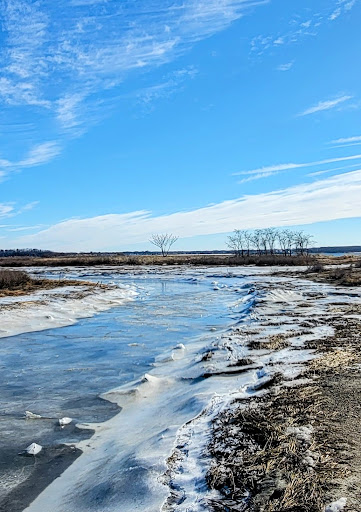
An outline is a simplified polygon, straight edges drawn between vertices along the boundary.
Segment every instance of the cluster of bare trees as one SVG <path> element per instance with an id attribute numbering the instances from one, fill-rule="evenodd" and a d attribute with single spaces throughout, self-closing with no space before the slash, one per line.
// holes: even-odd
<path id="1" fill-rule="evenodd" d="M 313 242 L 313 235 L 306 234 L 302 231 L 293 231 L 289 229 L 265 228 L 267 229 L 257 229 L 253 231 L 235 229 L 232 235 L 228 236 L 227 243 L 228 248 L 232 250 L 236 256 L 243 257 L 252 253 L 268 255 L 281 254 L 286 256 L 290 256 L 295 253 L 302 255 L 307 254 L 310 246 Z"/>

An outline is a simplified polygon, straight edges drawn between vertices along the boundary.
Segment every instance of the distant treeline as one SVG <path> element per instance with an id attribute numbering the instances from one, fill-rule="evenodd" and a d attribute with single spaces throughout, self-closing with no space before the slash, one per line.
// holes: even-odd
<path id="1" fill-rule="evenodd" d="M 331 246 L 329 247 L 324 247 L 314 248 L 310 249 L 310 252 L 315 253 L 338 253 L 361 252 L 361 246 Z"/>
<path id="2" fill-rule="evenodd" d="M 0 258 L 15 257 L 30 257 L 43 258 L 66 257 L 75 257 L 79 256 L 90 257 L 127 256 L 155 256 L 160 254 L 160 252 L 154 251 L 135 251 L 113 252 L 59 252 L 47 250 L 33 249 L 0 249 Z M 328 247 L 309 248 L 308 252 L 313 254 L 324 253 L 348 253 L 361 252 L 361 246 L 332 246 Z M 208 251 L 171 251 L 169 255 L 226 255 L 234 252 L 230 250 L 210 250 Z M 257 254 L 257 251 L 251 249 L 249 254 Z M 279 249 L 274 251 L 277 253 Z"/>

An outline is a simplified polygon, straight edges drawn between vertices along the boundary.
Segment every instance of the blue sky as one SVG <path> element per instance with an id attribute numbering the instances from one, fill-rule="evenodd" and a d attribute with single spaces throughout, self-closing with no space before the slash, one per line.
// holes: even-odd
<path id="1" fill-rule="evenodd" d="M 361 0 L 56 0 L 5 0 L 1 4 L 0 145 L 0 248 L 29 247 L 58 250 L 131 250 L 150 249 L 149 236 L 156 232 L 172 232 L 180 236 L 177 249 L 223 249 L 227 234 L 234 229 L 280 226 L 299 227 L 314 235 L 318 245 L 360 244 L 361 210 L 361 86 L 359 65 Z"/>

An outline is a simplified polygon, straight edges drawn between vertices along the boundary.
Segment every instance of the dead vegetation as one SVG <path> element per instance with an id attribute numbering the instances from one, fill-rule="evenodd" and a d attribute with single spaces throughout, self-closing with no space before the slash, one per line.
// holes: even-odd
<path id="1" fill-rule="evenodd" d="M 361 286 L 361 264 L 359 260 L 346 267 L 329 268 L 320 262 L 315 263 L 306 268 L 305 277 L 322 282 L 328 282 L 334 284 L 345 286 Z"/>
<path id="2" fill-rule="evenodd" d="M 334 329 L 334 335 L 315 340 L 305 342 L 306 348 L 315 350 L 318 356 L 306 364 L 299 384 L 295 386 L 291 382 L 274 381 L 266 394 L 252 399 L 246 407 L 244 401 L 235 402 L 233 407 L 215 420 L 209 450 L 213 461 L 207 476 L 208 485 L 220 492 L 220 498 L 213 498 L 208 505 L 216 512 L 325 512 L 325 505 L 347 495 L 347 506 L 345 512 L 361 512 L 361 424 L 360 420 L 361 402 L 361 374 L 359 367 L 361 360 L 361 321 L 355 315 L 361 314 L 360 304 L 339 303 L 329 307 L 331 315 L 327 321 Z M 275 336 L 272 340 L 252 341 L 251 348 L 264 348 L 267 343 L 278 351 L 288 339 L 282 336 Z"/>
<path id="3" fill-rule="evenodd" d="M 287 338 L 294 335 L 294 333 L 287 335 L 282 334 L 278 334 L 269 336 L 266 340 L 250 340 L 247 344 L 248 348 L 255 350 L 280 350 L 286 348 L 290 345 L 289 341 Z"/>
<path id="4" fill-rule="evenodd" d="M 223 496 L 222 501 L 212 503 L 213 510 L 279 512 L 318 512 L 322 510 L 325 490 L 330 472 L 335 470 L 335 466 L 331 464 L 328 455 L 321 447 L 316 445 L 312 437 L 312 424 L 319 411 L 319 392 L 316 386 L 305 385 L 291 391 L 285 388 L 258 402 L 245 408 L 241 405 L 215 422 L 212 443 L 209 450 L 216 461 L 207 474 L 207 481 L 211 488 L 218 489 Z"/>
<path id="5" fill-rule="evenodd" d="M 350 367 L 355 364 L 358 360 L 357 355 L 351 350 L 335 349 L 323 354 L 319 357 L 315 359 L 310 362 L 308 367 L 310 372 L 339 372 L 344 370 L 345 368 Z"/>
<path id="6" fill-rule="evenodd" d="M 349 262 L 355 261 L 352 256 L 347 256 L 340 258 L 336 257 L 313 255 L 309 254 L 299 255 L 285 256 L 281 254 L 252 254 L 241 257 L 228 254 L 173 254 L 171 253 L 164 257 L 158 254 L 133 255 L 119 254 L 102 255 L 94 254 L 86 254 L 53 256 L 49 257 L 19 256 L 12 256 L 0 258 L 0 267 L 17 267 L 40 266 L 60 267 L 67 266 L 85 266 L 85 267 L 106 265 L 111 266 L 138 266 L 167 265 L 171 266 L 178 265 L 207 266 L 242 266 L 246 265 L 265 266 L 309 266 L 320 260 L 326 264 Z"/>
<path id="7" fill-rule="evenodd" d="M 78 285 L 96 286 L 96 284 L 82 281 L 61 279 L 55 280 L 37 278 L 33 278 L 28 274 L 26 272 L 14 270 L 0 270 L 0 297 L 9 296 L 19 296 L 31 293 L 40 290 L 48 290 L 65 286 L 80 286 Z"/>
<path id="8" fill-rule="evenodd" d="M 20 287 L 23 287 L 28 284 L 31 279 L 29 275 L 25 272 L 20 271 L 2 270 L 0 273 L 0 290 L 6 289 L 11 290 L 16 289 Z"/>

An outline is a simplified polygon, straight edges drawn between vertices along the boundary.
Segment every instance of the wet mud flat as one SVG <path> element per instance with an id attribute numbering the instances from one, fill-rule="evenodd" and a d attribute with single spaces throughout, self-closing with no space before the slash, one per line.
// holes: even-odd
<path id="1" fill-rule="evenodd" d="M 215 419 L 212 425 L 212 434 L 208 448 L 212 461 L 207 476 L 208 485 L 219 492 L 219 496 L 209 501 L 209 508 L 214 511 L 291 512 L 333 512 L 338 511 L 361 512 L 361 307 L 359 303 L 352 303 L 347 292 L 339 292 L 336 303 L 329 302 L 321 316 L 314 313 L 306 320 L 299 322 L 307 330 L 309 326 L 326 324 L 332 327 L 333 335 L 305 340 L 303 346 L 313 351 L 315 358 L 305 362 L 296 380 L 276 372 L 266 385 L 261 395 L 247 400 L 235 400 L 229 409 Z M 264 341 L 264 345 L 276 351 L 287 342 L 287 336 L 280 336 L 278 348 L 270 339 Z M 295 320 L 304 314 L 296 309 L 292 314 Z M 256 350 L 261 344 L 249 342 Z M 279 325 L 281 331 L 283 322 L 280 316 Z M 342 302 L 343 293 L 347 301 Z"/>

